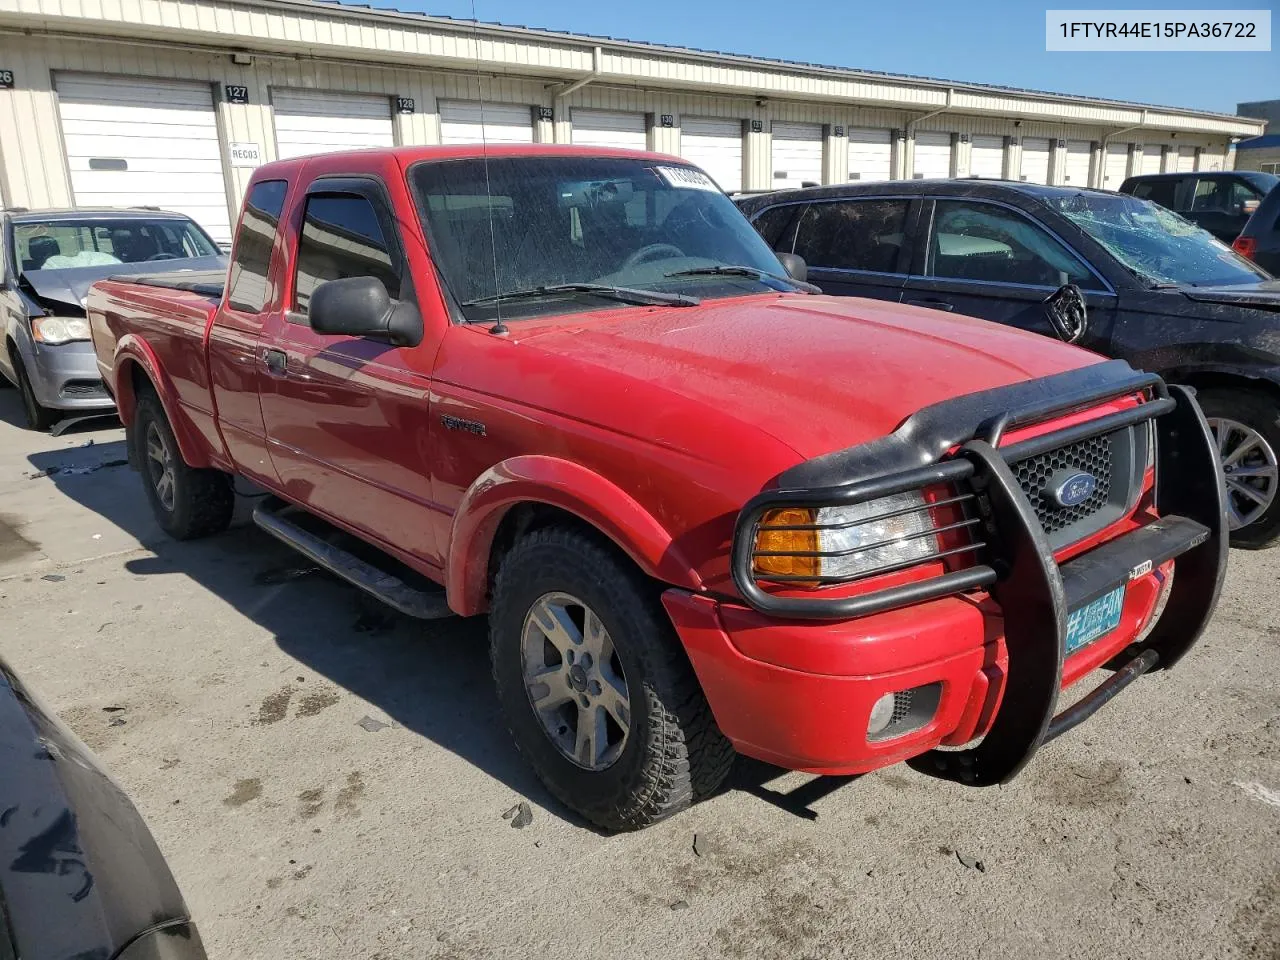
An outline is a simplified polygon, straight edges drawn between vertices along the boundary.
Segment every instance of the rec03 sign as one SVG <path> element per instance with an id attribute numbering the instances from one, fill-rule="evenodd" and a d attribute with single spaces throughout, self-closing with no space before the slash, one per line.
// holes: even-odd
<path id="1" fill-rule="evenodd" d="M 8 69 L 0 69 L 0 89 L 13 89 L 15 85 L 15 76 L 13 71 Z"/>
<path id="2" fill-rule="evenodd" d="M 231 166 L 235 168 L 255 168 L 262 163 L 261 150 L 260 145 L 255 142 L 230 142 L 229 147 Z"/>

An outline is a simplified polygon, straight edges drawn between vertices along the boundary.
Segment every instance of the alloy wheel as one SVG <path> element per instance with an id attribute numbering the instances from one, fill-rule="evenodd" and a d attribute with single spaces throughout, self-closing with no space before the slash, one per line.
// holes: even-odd
<path id="1" fill-rule="evenodd" d="M 566 759 L 591 772 L 604 770 L 617 761 L 627 743 L 631 722 L 630 697 L 624 672 L 610 635 L 597 615 L 582 601 L 568 593 L 554 592 L 543 595 L 531 606 L 524 620 L 521 644 L 524 682 L 529 701 L 547 736 Z"/>
<path id="2" fill-rule="evenodd" d="M 1259 519 L 1271 506 L 1275 499 L 1280 476 L 1280 466 L 1275 452 L 1264 436 L 1247 425 L 1228 418 L 1207 418 L 1217 445 L 1226 485 L 1229 526 L 1231 530 L 1238 530 Z"/>
<path id="3" fill-rule="evenodd" d="M 157 498 L 166 512 L 172 512 L 175 500 L 175 480 L 174 459 L 168 443 L 155 422 L 151 421 L 146 425 L 145 442 L 147 471 Z"/>

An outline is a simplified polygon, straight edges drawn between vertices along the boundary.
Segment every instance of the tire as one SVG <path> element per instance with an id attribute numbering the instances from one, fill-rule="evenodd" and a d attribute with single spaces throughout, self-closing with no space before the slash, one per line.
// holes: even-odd
<path id="1" fill-rule="evenodd" d="M 11 356 L 28 428 L 38 432 L 46 432 L 61 419 L 61 413 L 41 405 L 34 392 L 20 355 L 14 352 Z"/>
<path id="2" fill-rule="evenodd" d="M 1231 525 L 1230 544 L 1236 548 L 1258 549 L 1270 546 L 1280 537 L 1280 473 L 1276 460 L 1280 453 L 1280 406 L 1268 395 L 1247 389 L 1235 390 L 1218 388 L 1198 391 L 1198 400 L 1221 449 L 1225 443 L 1224 472 L 1226 477 Z M 1265 507 L 1254 498 L 1240 492 L 1243 485 L 1270 499 Z M 1232 453 L 1252 444 L 1242 457 L 1230 464 Z M 1238 425 L 1255 436 L 1250 437 L 1230 425 Z M 1259 472 L 1269 473 L 1269 486 L 1263 487 L 1268 478 L 1256 476 Z M 1242 518 L 1250 520 L 1244 526 L 1236 526 Z M 1251 471 L 1247 478 L 1241 474 L 1242 469 Z M 1249 511 L 1259 511 L 1256 516 L 1250 517 Z"/>
<path id="3" fill-rule="evenodd" d="M 159 399 L 152 391 L 140 393 L 131 433 L 134 446 L 134 462 L 139 465 L 147 495 L 157 522 L 166 533 L 178 540 L 195 539 L 223 531 L 230 525 L 234 508 L 234 494 L 229 476 L 218 470 L 192 468 L 183 461 L 178 445 Z M 162 462 L 167 464 L 170 480 L 164 484 Z"/>
<path id="4" fill-rule="evenodd" d="M 603 540 L 573 529 L 547 526 L 518 541 L 502 561 L 495 580 L 490 616 L 490 648 L 495 686 L 512 738 L 543 784 L 560 801 L 596 825 L 610 831 L 634 830 L 653 824 L 714 793 L 728 773 L 736 754 L 715 724 L 711 711 L 653 584 Z M 526 682 L 527 637 L 541 632 L 530 618 L 548 597 L 575 597 L 596 616 L 614 653 L 610 676 L 623 678 L 629 727 L 612 760 L 601 769 L 590 769 L 568 755 L 533 704 Z M 573 693 L 563 708 L 572 717 L 579 707 Z M 585 649 L 590 649 L 589 629 L 578 625 Z M 566 677 L 564 690 L 571 691 L 572 670 L 561 664 Z M 611 714 L 601 721 L 617 736 Z M 584 693 L 601 690 L 594 679 Z M 595 665 L 601 678 L 607 672 L 603 663 Z"/>

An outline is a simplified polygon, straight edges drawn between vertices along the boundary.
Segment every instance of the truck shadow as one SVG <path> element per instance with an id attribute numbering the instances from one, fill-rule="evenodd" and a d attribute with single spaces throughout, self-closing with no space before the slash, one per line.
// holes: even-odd
<path id="1" fill-rule="evenodd" d="M 127 467 L 124 441 L 117 440 L 30 455 L 28 461 L 63 493 L 122 529 L 154 555 L 127 558 L 123 567 L 132 575 L 145 578 L 185 575 L 270 632 L 281 649 L 307 668 L 372 705 L 370 717 L 399 725 L 449 750 L 551 814 L 586 828 L 591 826 L 559 804 L 538 782 L 511 742 L 493 690 L 488 659 L 487 620 L 481 617 L 422 622 L 402 616 L 316 566 L 250 523 L 252 499 L 238 497 L 237 519 L 228 532 L 201 541 L 177 542 L 167 537 L 154 521 L 137 474 Z M 816 818 L 809 804 L 845 784 L 850 778 L 818 778 L 784 794 L 766 786 L 785 772 L 769 765 L 741 759 L 723 789 L 743 791 L 804 819 Z"/>

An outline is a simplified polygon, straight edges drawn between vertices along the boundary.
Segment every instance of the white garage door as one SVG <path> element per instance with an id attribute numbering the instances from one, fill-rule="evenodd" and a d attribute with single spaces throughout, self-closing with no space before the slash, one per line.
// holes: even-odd
<path id="1" fill-rule="evenodd" d="M 970 176 L 996 179 L 1004 177 L 1004 157 L 1005 151 L 1004 138 L 1000 136 L 974 136 L 971 141 Z"/>
<path id="2" fill-rule="evenodd" d="M 271 96 L 274 111 L 278 158 L 285 159 L 333 151 L 394 146 L 394 137 L 389 96 L 357 95 L 312 91 L 272 89 Z"/>
<path id="3" fill-rule="evenodd" d="M 1049 179 L 1050 142 L 1048 139 L 1027 137 L 1022 142 L 1022 156 L 1020 170 L 1020 179 L 1027 182 L 1047 184 Z"/>
<path id="4" fill-rule="evenodd" d="M 1089 141 L 1067 140 L 1063 183 L 1071 186 L 1084 187 L 1089 186 L 1090 164 L 1092 145 Z"/>
<path id="5" fill-rule="evenodd" d="M 647 134 L 644 114 L 625 113 L 580 109 L 574 109 L 572 113 L 572 142 L 576 144 L 636 150 L 647 150 Z"/>
<path id="6" fill-rule="evenodd" d="M 891 130 L 850 128 L 848 132 L 849 146 L 849 179 L 853 181 L 878 181 L 891 179 L 892 173 Z"/>
<path id="7" fill-rule="evenodd" d="M 1130 145 L 1126 143 L 1109 143 L 1107 148 L 1104 166 L 1104 178 L 1102 186 L 1106 189 L 1117 191 L 1128 175 L 1128 168 Z"/>
<path id="8" fill-rule="evenodd" d="M 1140 174 L 1156 174 L 1161 172 L 1162 154 L 1162 147 L 1157 145 L 1155 146 L 1145 146 L 1142 153 Z"/>
<path id="9" fill-rule="evenodd" d="M 916 134 L 913 165 L 913 179 L 929 178 L 945 178 L 951 176 L 952 136 L 948 133 L 921 132 Z"/>
<path id="10" fill-rule="evenodd" d="M 710 175 L 725 192 L 741 191 L 743 170 L 743 138 L 742 121 L 734 119 L 707 119 L 686 117 L 681 120 L 680 154 L 686 159 L 698 165 Z"/>
<path id="11" fill-rule="evenodd" d="M 1177 172 L 1192 172 L 1195 170 L 1196 150 L 1194 146 L 1179 146 L 1177 156 Z"/>
<path id="12" fill-rule="evenodd" d="M 525 144 L 534 142 L 532 107 L 525 105 L 483 103 L 476 101 L 441 101 L 439 105 L 441 128 L 441 143 L 446 144 L 468 144 L 483 143 L 506 144 Z"/>
<path id="13" fill-rule="evenodd" d="M 776 188 L 800 187 L 805 183 L 822 184 L 823 142 L 821 125 L 774 121 L 772 128 L 772 150 L 773 184 Z"/>
<path id="14" fill-rule="evenodd" d="M 79 206 L 124 206 L 153 205 L 187 214 L 201 224 L 219 243 L 229 243 L 231 232 L 221 153 L 210 84 L 68 74 L 57 76 L 55 82 L 75 204 Z"/>

